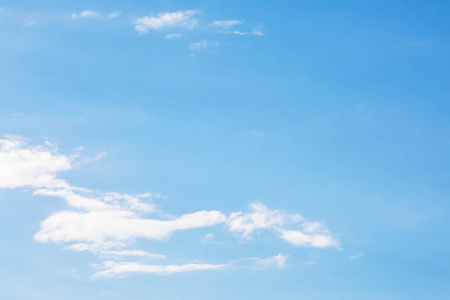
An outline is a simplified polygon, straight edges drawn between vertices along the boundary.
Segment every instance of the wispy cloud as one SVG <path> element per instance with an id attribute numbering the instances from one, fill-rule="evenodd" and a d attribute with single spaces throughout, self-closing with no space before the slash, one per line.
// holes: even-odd
<path id="1" fill-rule="evenodd" d="M 27 20 L 23 23 L 22 27 L 24 28 L 28 28 L 33 26 L 37 23 L 36 22 L 35 20 Z"/>
<path id="2" fill-rule="evenodd" d="M 224 222 L 226 218 L 223 214 L 217 211 L 201 211 L 190 214 L 183 215 L 172 220 L 149 219 L 140 217 L 135 212 L 124 210 L 110 210 L 104 209 L 85 213 L 72 211 L 64 211 L 54 214 L 41 223 L 41 230 L 35 235 L 35 239 L 40 242 L 76 242 L 80 241 L 92 243 L 111 241 L 128 241 L 137 238 L 143 238 L 153 240 L 164 240 L 170 237 L 171 234 L 177 231 L 213 226 Z"/>
<path id="3" fill-rule="evenodd" d="M 279 267 L 277 268 L 285 267 L 286 265 L 287 256 L 284 255 L 280 253 L 279 254 L 265 259 L 256 259 L 255 263 L 257 267 L 269 268 L 270 267 Z"/>
<path id="4" fill-rule="evenodd" d="M 333 238 L 329 232 L 310 233 L 308 234 L 298 230 L 285 230 L 283 229 L 279 231 L 281 235 L 280 237 L 287 242 L 300 247 L 312 247 L 316 248 L 339 247 L 339 242 Z"/>
<path id="5" fill-rule="evenodd" d="M 349 257 L 350 260 L 353 260 L 363 257 L 363 254 L 359 254 Z"/>
<path id="6" fill-rule="evenodd" d="M 135 28 L 138 32 L 142 33 L 146 33 L 150 30 L 159 30 L 165 28 L 173 28 L 175 27 L 191 29 L 198 25 L 198 20 L 192 17 L 198 12 L 195 10 L 190 10 L 184 11 L 178 10 L 180 11 L 172 12 L 161 13 L 154 16 L 146 16 L 137 18 L 133 21 L 136 25 Z"/>
<path id="7" fill-rule="evenodd" d="M 252 130 L 254 129 L 250 130 L 250 134 L 254 136 L 259 138 L 265 136 L 265 133 L 261 131 L 257 130 Z"/>
<path id="8" fill-rule="evenodd" d="M 251 213 L 236 212 L 231 214 L 227 221 L 230 232 L 239 234 L 245 238 L 250 238 L 254 232 L 266 229 L 270 229 L 279 227 L 289 222 L 297 221 L 303 218 L 299 215 L 289 215 L 279 210 L 270 210 L 262 203 L 255 202 L 255 203 L 250 204 Z"/>
<path id="9" fill-rule="evenodd" d="M 118 243 L 110 243 L 101 244 L 103 243 L 90 244 L 85 244 L 81 243 L 68 246 L 66 249 L 74 251 L 87 251 L 95 254 L 102 257 L 116 258 L 127 257 L 142 257 L 154 259 L 163 259 L 167 258 L 165 255 L 159 254 L 150 253 L 146 251 L 140 250 L 123 250 L 119 248 L 125 245 L 124 244 Z M 121 250 L 111 250 L 111 248 L 118 248 Z"/>
<path id="10" fill-rule="evenodd" d="M 111 19 L 113 19 L 119 17 L 121 13 L 121 11 L 115 11 L 115 12 L 107 14 L 107 17 Z"/>
<path id="11" fill-rule="evenodd" d="M 255 202 L 250 205 L 252 212 L 248 213 L 239 212 L 231 214 L 227 221 L 227 224 L 231 232 L 239 234 L 244 238 L 251 238 L 253 233 L 263 230 L 271 230 L 283 240 L 296 246 L 303 247 L 323 248 L 332 247 L 339 248 L 339 241 L 332 236 L 322 223 L 306 221 L 301 215 L 295 214 L 289 214 L 280 210 L 271 210 L 261 203 Z M 296 223 L 300 224 L 301 230 L 289 229 L 285 228 L 290 224 Z"/>
<path id="12" fill-rule="evenodd" d="M 200 264 L 169 265 L 157 265 L 143 264 L 135 262 L 123 262 L 107 261 L 97 267 L 104 268 L 104 270 L 96 272 L 92 276 L 93 279 L 109 278 L 121 277 L 133 273 L 139 273 L 154 274 L 167 275 L 177 273 L 181 273 L 197 271 L 208 270 L 213 270 L 222 268 L 226 265 Z"/>
<path id="13" fill-rule="evenodd" d="M 182 34 L 176 33 L 172 34 L 168 34 L 164 36 L 168 39 L 178 38 L 182 36 Z"/>
<path id="14" fill-rule="evenodd" d="M 100 13 L 95 11 L 90 10 L 86 10 L 76 14 L 78 13 L 75 13 L 71 14 L 71 17 L 74 18 L 87 18 L 100 17 L 101 15 Z"/>
<path id="15" fill-rule="evenodd" d="M 218 47 L 220 44 L 217 42 L 209 42 L 205 40 L 204 40 L 190 44 L 190 49 L 195 50 L 199 50 L 208 48 L 213 47 Z"/>
<path id="16" fill-rule="evenodd" d="M 302 265 L 313 265 L 317 264 L 317 261 L 309 261 L 302 263 Z"/>
<path id="17" fill-rule="evenodd" d="M 112 192 L 100 192 L 74 186 L 63 179 L 58 178 L 59 173 L 70 170 L 78 159 L 77 155 L 68 156 L 59 154 L 56 145 L 48 142 L 43 145 L 34 146 L 27 143 L 25 139 L 18 137 L 7 137 L 0 140 L 0 188 L 9 189 L 32 187 L 34 195 L 56 197 L 64 199 L 68 205 L 68 209 L 54 213 L 41 223 L 40 230 L 33 236 L 37 242 L 59 244 L 72 251 L 88 251 L 102 258 L 107 258 L 113 261 L 103 266 L 104 270 L 96 273 L 94 277 L 115 277 L 135 272 L 144 273 L 166 274 L 219 268 L 224 265 L 196 264 L 174 265 L 152 265 L 130 262 L 113 262 L 125 257 L 134 258 L 157 259 L 165 258 L 165 255 L 129 248 L 135 239 L 144 239 L 158 241 L 167 241 L 175 232 L 215 226 L 222 224 L 226 225 L 230 232 L 245 239 L 250 239 L 254 233 L 264 230 L 269 230 L 282 239 L 296 246 L 319 248 L 338 247 L 339 243 L 322 223 L 306 221 L 303 217 L 297 214 L 290 214 L 281 210 L 270 210 L 264 204 L 256 202 L 250 205 L 250 212 L 235 212 L 228 216 L 217 210 L 199 211 L 178 216 L 169 216 L 156 208 L 152 200 L 160 198 L 159 194 L 153 195 L 149 193 L 134 195 Z M 256 259 L 255 264 L 262 266 L 274 265 L 280 267 L 285 265 L 286 256 L 279 254 L 266 259 Z M 204 237 L 202 241 L 210 241 L 214 238 L 212 232 Z"/>
<path id="18" fill-rule="evenodd" d="M 248 35 L 253 35 L 262 36 L 264 35 L 261 31 L 257 30 L 249 31 L 251 32 L 245 32 L 236 30 L 234 31 L 226 32 L 229 33 L 243 36 Z"/>
<path id="19" fill-rule="evenodd" d="M 228 28 L 237 25 L 242 24 L 242 21 L 236 20 L 223 20 L 219 21 L 215 21 L 211 24 L 214 26 L 225 28 Z"/>

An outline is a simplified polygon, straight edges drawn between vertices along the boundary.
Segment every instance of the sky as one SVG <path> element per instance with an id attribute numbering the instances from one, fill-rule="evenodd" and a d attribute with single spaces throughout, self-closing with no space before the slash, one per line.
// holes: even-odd
<path id="1" fill-rule="evenodd" d="M 125 299 L 129 300 L 328 299 L 449 299 L 450 295 L 450 200 L 450 101 L 450 1 L 214 1 L 23 1 L 0 0 L 0 298 L 6 300 L 58 300 Z"/>

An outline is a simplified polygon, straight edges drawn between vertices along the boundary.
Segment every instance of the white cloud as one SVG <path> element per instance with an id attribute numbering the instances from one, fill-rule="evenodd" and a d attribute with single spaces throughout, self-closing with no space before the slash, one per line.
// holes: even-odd
<path id="1" fill-rule="evenodd" d="M 38 146 L 28 146 L 23 139 L 16 137 L 10 137 L 5 139 L 0 139 L 0 188 L 8 188 L 12 189 L 22 187 L 30 186 L 34 188 L 47 187 L 62 187 L 67 186 L 66 182 L 55 177 L 57 173 L 71 169 L 71 159 L 65 156 L 52 152 L 48 147 Z"/>
<path id="2" fill-rule="evenodd" d="M 99 200 L 82 196 L 75 193 L 72 188 L 62 188 L 60 189 L 39 189 L 33 192 L 34 195 L 50 196 L 57 197 L 65 199 L 70 206 L 76 208 L 90 211 L 95 210 L 114 209 L 118 209 L 112 205 Z"/>
<path id="3" fill-rule="evenodd" d="M 93 160 L 95 161 L 99 161 L 100 160 L 107 155 L 106 151 L 103 151 L 98 153 L 94 156 Z"/>
<path id="4" fill-rule="evenodd" d="M 112 13 L 110 13 L 106 16 L 109 16 L 107 17 L 111 19 L 116 18 L 119 16 L 120 16 L 121 12 L 122 11 L 116 11 Z"/>
<path id="5" fill-rule="evenodd" d="M 99 17 L 101 14 L 97 12 L 90 10 L 85 10 L 78 14 L 74 13 L 70 16 L 73 18 L 78 18 L 78 17 L 82 18 L 86 18 Z"/>
<path id="6" fill-rule="evenodd" d="M 219 21 L 214 21 L 212 24 L 213 26 L 222 27 L 226 28 L 234 26 L 242 23 L 242 21 L 236 20 L 223 20 Z"/>
<path id="7" fill-rule="evenodd" d="M 277 228 L 287 223 L 300 221 L 303 218 L 299 215 L 289 215 L 279 210 L 269 210 L 264 204 L 257 202 L 250 204 L 251 213 L 236 212 L 231 214 L 227 221 L 228 226 L 230 231 L 236 233 L 240 234 L 245 238 L 250 238 L 253 233 L 258 230 Z"/>
<path id="8" fill-rule="evenodd" d="M 304 232 L 296 230 L 280 230 L 280 237 L 284 240 L 296 246 L 303 247 L 325 248 L 330 247 L 339 247 L 339 242 L 333 238 L 330 234 L 325 233 L 311 234 L 305 234 Z"/>
<path id="9" fill-rule="evenodd" d="M 363 254 L 359 254 L 349 257 L 350 260 L 354 260 L 359 258 L 363 256 Z"/>
<path id="10" fill-rule="evenodd" d="M 309 261 L 302 263 L 302 265 L 313 265 L 317 264 L 317 261 Z"/>
<path id="11" fill-rule="evenodd" d="M 146 33 L 150 30 L 158 30 L 167 27 L 172 28 L 177 27 L 191 29 L 198 25 L 198 20 L 192 17 L 198 12 L 195 10 L 191 10 L 183 11 L 179 10 L 179 11 L 168 13 L 159 13 L 156 17 L 152 16 L 148 16 L 137 18 L 134 21 L 136 25 L 135 28 L 138 32 L 142 33 Z"/>
<path id="12" fill-rule="evenodd" d="M 220 44 L 217 42 L 209 42 L 205 40 L 204 40 L 190 44 L 189 48 L 190 47 L 193 50 L 198 50 L 207 48 L 212 47 L 218 47 Z"/>
<path id="13" fill-rule="evenodd" d="M 172 34 L 168 34 L 164 36 L 168 39 L 177 38 L 182 36 L 182 34 L 176 33 Z"/>
<path id="14" fill-rule="evenodd" d="M 246 35 L 256 35 L 261 36 L 265 35 L 260 31 L 258 30 L 254 30 L 250 32 L 244 32 L 236 30 L 234 31 L 228 33 L 230 33 L 243 36 Z"/>
<path id="15" fill-rule="evenodd" d="M 215 234 L 210 233 L 206 234 L 202 239 L 202 242 L 209 242 L 213 241 L 214 237 L 214 235 Z"/>
<path id="16" fill-rule="evenodd" d="M 244 238 L 250 238 L 254 232 L 258 232 L 262 230 L 270 230 L 287 242 L 300 247 L 311 247 L 316 248 L 339 247 L 339 241 L 335 239 L 322 223 L 318 222 L 308 222 L 301 216 L 297 214 L 288 214 L 280 210 L 271 210 L 261 203 L 255 202 L 250 205 L 252 212 L 248 213 L 237 212 L 231 214 L 227 221 L 228 226 L 230 231 L 239 234 Z M 302 231 L 298 230 L 286 229 L 286 225 L 293 223 L 301 223 Z"/>
<path id="17" fill-rule="evenodd" d="M 135 195 L 111 192 L 98 192 L 74 186 L 56 176 L 60 173 L 71 169 L 76 158 L 59 154 L 55 144 L 46 141 L 44 146 L 29 145 L 24 139 L 17 137 L 7 137 L 0 140 L 0 188 L 13 189 L 23 187 L 32 187 L 34 195 L 58 197 L 65 200 L 70 208 L 53 214 L 41 223 L 41 227 L 34 237 L 37 242 L 65 244 L 65 248 L 74 251 L 88 251 L 98 256 L 116 260 L 122 257 L 165 258 L 163 254 L 155 254 L 141 250 L 129 249 L 130 243 L 137 239 L 166 240 L 177 231 L 208 227 L 224 223 L 230 232 L 248 239 L 255 233 L 265 230 L 271 231 L 282 239 L 294 245 L 317 248 L 338 247 L 339 243 L 322 223 L 307 221 L 298 214 L 289 214 L 281 210 L 270 210 L 264 204 L 256 202 L 250 205 L 250 212 L 236 212 L 227 217 L 219 211 L 200 211 L 175 217 L 162 217 L 163 213 L 156 208 L 152 200 L 164 197 L 159 194 L 146 193 Z M 95 277 L 113 277 L 132 272 L 167 274 L 196 270 L 220 268 L 224 265 L 189 264 L 180 266 L 174 265 L 142 265 L 138 263 L 121 263 L 110 264 L 102 271 L 96 273 Z M 273 265 L 281 267 L 285 265 L 286 256 L 279 254 L 267 259 L 256 259 L 256 265 L 263 266 Z M 214 235 L 210 232 L 201 240 L 212 242 Z M 150 212 L 158 215 L 151 218 L 147 216 Z M 287 228 L 295 224 L 295 229 Z M 101 151 L 97 158 L 103 155 Z"/>
<path id="18" fill-rule="evenodd" d="M 101 267 L 106 270 L 96 272 L 92 276 L 93 279 L 107 278 L 122 277 L 129 274 L 134 273 L 140 273 L 168 275 L 170 274 L 190 272 L 204 270 L 213 270 L 221 268 L 226 265 L 198 264 L 170 265 L 156 265 L 142 264 L 134 262 L 123 262 L 105 261 Z"/>
<path id="19" fill-rule="evenodd" d="M 41 223 L 41 228 L 39 232 L 35 234 L 35 239 L 40 242 L 86 242 L 95 243 L 109 241 L 126 241 L 138 238 L 143 238 L 153 240 L 162 240 L 166 239 L 175 231 L 206 227 L 216 225 L 225 221 L 226 217 L 221 213 L 217 211 L 201 211 L 194 213 L 184 215 L 172 220 L 147 219 L 139 217 L 136 213 L 130 211 L 120 210 L 100 210 L 85 213 L 70 211 L 64 211 L 54 214 Z"/>
<path id="20" fill-rule="evenodd" d="M 155 259 L 163 259 L 167 258 L 165 255 L 159 254 L 150 253 L 146 251 L 140 250 L 110 250 L 111 247 L 115 248 L 115 247 L 123 245 L 119 243 L 113 243 L 109 242 L 109 243 L 86 244 L 82 243 L 70 245 L 66 249 L 74 251 L 87 251 L 103 257 L 111 257 L 115 258 L 124 257 L 143 257 Z"/>
<path id="21" fill-rule="evenodd" d="M 265 259 L 256 259 L 256 264 L 260 267 L 265 267 L 263 268 L 271 267 L 275 266 L 280 268 L 286 266 L 286 264 L 287 256 L 284 255 L 280 253 L 279 254 Z"/>

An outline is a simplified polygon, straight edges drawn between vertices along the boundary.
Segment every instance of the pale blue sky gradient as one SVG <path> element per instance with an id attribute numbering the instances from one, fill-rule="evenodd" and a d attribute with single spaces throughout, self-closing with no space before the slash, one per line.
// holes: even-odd
<path id="1" fill-rule="evenodd" d="M 222 225 L 176 232 L 163 242 L 136 238 L 129 247 L 166 255 L 170 264 L 202 263 L 227 265 L 219 269 L 167 275 L 151 274 L 130 274 L 122 278 L 92 280 L 93 266 L 104 260 L 91 253 L 66 250 L 65 244 L 36 242 L 33 238 L 44 220 L 56 212 L 71 209 L 62 198 L 32 195 L 33 188 L 0 189 L 0 298 L 7 300 L 53 300 L 128 299 L 132 300 L 325 299 L 450 299 L 449 183 L 450 152 L 450 1 L 16 1 L 0 1 L 0 134 L 21 136 L 31 145 L 43 145 L 46 140 L 56 144 L 61 155 L 81 154 L 71 169 L 57 174 L 72 185 L 102 192 L 116 192 L 134 195 L 149 192 L 164 195 L 153 202 L 165 213 L 178 216 L 204 210 L 218 210 L 227 216 L 236 211 L 248 212 L 250 204 L 256 202 L 324 224 L 341 247 L 296 247 L 269 231 L 255 232 L 250 240 L 236 235 Z M 199 23 L 195 28 L 166 27 L 140 34 L 135 28 L 136 18 L 178 11 L 195 10 Z M 283 267 L 255 263 L 282 253 L 287 258 Z M 231 30 L 210 25 L 219 20 L 240 20 Z M 84 18 L 70 15 L 93 10 L 101 15 Z M 103 151 L 107 154 L 99 160 L 91 159 Z M 121 14 L 114 18 L 106 16 L 119 10 Z M 182 34 L 178 37 L 166 38 L 166 34 Z M 232 34 L 236 29 L 249 35 Z M 203 238 L 213 232 L 213 240 Z"/>

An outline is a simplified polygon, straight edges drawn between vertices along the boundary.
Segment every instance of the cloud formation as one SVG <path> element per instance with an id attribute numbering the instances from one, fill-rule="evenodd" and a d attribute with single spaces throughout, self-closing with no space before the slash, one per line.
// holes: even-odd
<path id="1" fill-rule="evenodd" d="M 249 241 L 256 234 L 265 230 L 271 232 L 283 240 L 296 246 L 318 248 L 339 247 L 339 243 L 322 223 L 308 221 L 298 214 L 291 214 L 279 209 L 271 210 L 261 203 L 255 202 L 250 205 L 250 212 L 233 212 L 229 216 L 217 210 L 192 212 L 178 216 L 169 216 L 156 208 L 153 201 L 161 196 L 148 193 L 135 195 L 111 192 L 99 192 L 75 186 L 58 177 L 60 173 L 71 169 L 79 155 L 68 156 L 59 154 L 56 146 L 48 142 L 40 146 L 29 145 L 22 137 L 8 137 L 0 140 L 0 188 L 12 189 L 30 187 L 33 191 L 33 195 L 56 197 L 66 201 L 68 208 L 51 215 L 41 223 L 40 230 L 33 236 L 37 242 L 62 244 L 66 249 L 73 251 L 88 251 L 102 258 L 111 259 L 103 266 L 104 270 L 95 273 L 95 278 L 106 278 L 120 276 L 131 273 L 149 273 L 164 274 L 221 268 L 223 265 L 198 264 L 170 265 L 151 265 L 140 262 L 122 262 L 122 258 L 164 259 L 165 255 L 129 248 L 136 239 L 159 241 L 168 241 L 175 232 L 216 226 L 222 224 L 227 228 L 229 232 Z M 267 259 L 257 259 L 256 264 L 260 266 L 272 265 L 281 267 L 285 264 L 286 256 L 279 254 Z M 204 237 L 204 241 L 212 241 L 213 233 Z"/>
<path id="2" fill-rule="evenodd" d="M 44 146 L 27 146 L 26 142 L 21 137 L 9 137 L 6 139 L 0 139 L 0 188 L 7 188 L 12 189 L 22 187 L 30 186 L 34 188 L 47 187 L 61 187 L 66 186 L 65 181 L 56 179 L 56 174 L 63 171 L 71 169 L 71 159 L 63 155 L 53 153 Z"/>
<path id="3" fill-rule="evenodd" d="M 191 29 L 198 25 L 198 20 L 192 17 L 198 12 L 195 10 L 188 10 L 184 11 L 178 10 L 180 11 L 172 12 L 161 13 L 154 16 L 147 16 L 136 18 L 134 22 L 136 24 L 135 28 L 138 32 L 142 33 L 146 33 L 150 30 L 159 30 L 163 28 L 177 28 L 175 27 Z"/>
<path id="4" fill-rule="evenodd" d="M 216 42 L 209 42 L 205 40 L 204 40 L 190 44 L 190 48 L 193 50 L 199 50 L 208 48 L 213 47 L 218 47 L 220 44 Z"/>
<path id="5" fill-rule="evenodd" d="M 105 269 L 97 272 L 92 275 L 92 279 L 110 278 L 121 277 L 128 274 L 133 273 L 141 273 L 167 275 L 177 273 L 181 273 L 204 270 L 213 270 L 222 268 L 226 265 L 200 264 L 169 265 L 156 265 L 144 264 L 133 262 L 125 262 L 105 261 L 100 267 Z"/>
<path id="6" fill-rule="evenodd" d="M 211 24 L 214 26 L 226 28 L 228 28 L 242 23 L 242 21 L 236 20 L 222 20 L 220 21 L 215 21 Z"/>
<path id="7" fill-rule="evenodd" d="M 78 14 L 74 13 L 70 16 L 73 18 L 88 18 L 99 17 L 101 14 L 95 11 L 90 10 L 86 10 L 81 12 Z"/>
<path id="8" fill-rule="evenodd" d="M 276 267 L 281 268 L 286 266 L 286 264 L 287 256 L 286 256 L 281 253 L 278 253 L 280 254 L 264 259 L 256 259 L 256 266 L 259 267 L 267 268 L 270 267 Z"/>
<path id="9" fill-rule="evenodd" d="M 167 220 L 149 219 L 143 218 L 134 212 L 125 210 L 111 210 L 107 209 L 88 212 L 62 211 L 51 216 L 41 223 L 41 230 L 35 234 L 35 239 L 40 242 L 78 242 L 103 243 L 109 241 L 125 241 L 140 238 L 152 240 L 165 240 L 175 231 L 192 229 L 212 226 L 224 222 L 226 218 L 223 214 L 217 211 L 201 211 L 190 214 L 183 215 L 172 220 Z"/>
<path id="10" fill-rule="evenodd" d="M 250 205 L 251 213 L 236 212 L 231 214 L 227 221 L 230 232 L 235 233 L 246 239 L 251 238 L 253 233 L 259 232 L 263 230 L 270 230 L 287 242 L 300 247 L 325 248 L 332 247 L 339 248 L 339 241 L 335 239 L 322 223 L 318 222 L 312 222 L 305 220 L 300 214 L 289 214 L 279 209 L 273 210 L 268 209 L 264 204 L 256 202 Z M 301 229 L 297 230 L 286 228 L 299 223 Z"/>

